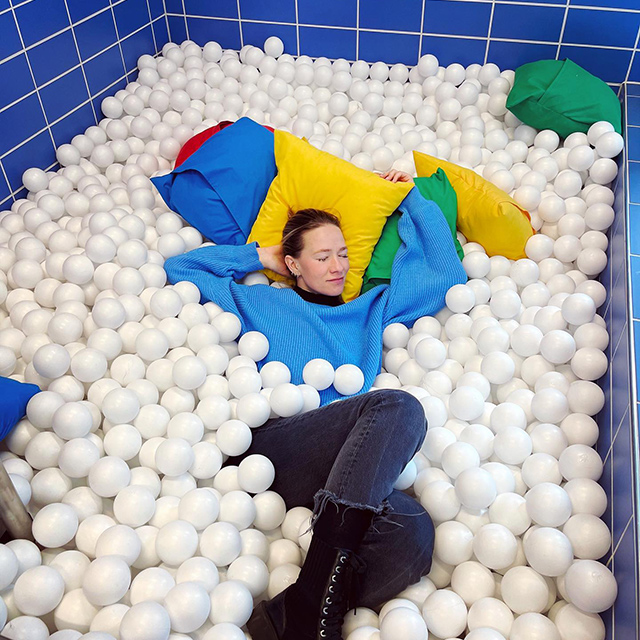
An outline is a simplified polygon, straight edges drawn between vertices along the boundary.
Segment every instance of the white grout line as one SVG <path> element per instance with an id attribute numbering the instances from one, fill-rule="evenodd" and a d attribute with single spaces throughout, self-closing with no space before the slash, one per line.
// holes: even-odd
<path id="1" fill-rule="evenodd" d="M 91 95 L 91 90 L 90 90 L 87 77 L 83 64 L 82 56 L 79 47 L 68 6 L 67 0 L 64 0 L 64 4 L 65 8 L 69 21 L 71 25 L 71 32 L 78 58 L 80 62 L 79 66 L 83 77 L 87 93 L 87 97 Z M 91 106 L 95 121 L 96 126 L 99 121 L 98 116 L 95 110 L 93 103 L 91 103 Z M 55 147 L 55 140 L 54 145 Z"/>
<path id="2" fill-rule="evenodd" d="M 154 45 L 154 54 L 158 52 L 157 42 L 155 34 L 155 30 L 153 26 L 154 20 L 152 16 L 149 0 L 146 0 L 148 16 L 149 16 L 149 24 L 151 28 L 152 37 Z"/>
<path id="3" fill-rule="evenodd" d="M 182 6 L 184 18 L 185 28 L 186 39 L 188 40 L 190 39 L 189 28 L 185 4 L 185 0 L 182 0 Z"/>
<path id="4" fill-rule="evenodd" d="M 493 25 L 493 21 L 495 10 L 495 0 L 492 0 L 491 10 L 490 15 L 488 28 L 487 33 L 487 40 L 485 50 L 484 60 L 483 63 L 487 64 L 488 57 L 490 44 L 491 40 L 491 34 Z"/>
<path id="5" fill-rule="evenodd" d="M 422 55 L 422 44 L 423 40 L 424 22 L 425 16 L 426 0 L 422 0 L 421 16 L 420 21 L 420 33 L 419 40 L 418 61 Z"/>
<path id="6" fill-rule="evenodd" d="M 640 39 L 640 26 L 639 26 L 635 41 L 634 50 L 631 57 L 625 78 L 625 82 L 627 82 L 632 68 Z"/>
<path id="7" fill-rule="evenodd" d="M 241 49 L 244 45 L 244 38 L 242 26 L 243 18 L 242 20 L 241 13 L 240 0 L 237 0 L 238 25 L 239 29 L 240 43 L 240 47 Z"/>
<path id="8" fill-rule="evenodd" d="M 171 36 L 169 24 L 168 15 L 166 7 L 166 0 L 162 0 L 164 12 L 164 17 L 166 25 L 169 41 L 171 41 Z"/>
<path id="9" fill-rule="evenodd" d="M 300 28 L 299 21 L 299 11 L 298 0 L 295 0 L 295 8 L 296 30 L 296 42 L 297 56 L 300 56 L 300 35 L 299 26 Z"/>
<path id="10" fill-rule="evenodd" d="M 55 148 L 55 142 L 52 131 L 51 131 L 47 114 L 39 91 L 37 88 L 35 92 L 41 108 L 46 127 L 42 130 L 48 129 L 53 147 Z M 12 10 L 12 13 L 20 41 L 24 49 L 25 45 L 20 26 L 14 10 Z M 27 64 L 34 86 L 37 86 L 37 84 L 28 53 L 25 52 L 25 57 Z"/>
<path id="11" fill-rule="evenodd" d="M 123 50 L 121 44 L 121 40 L 116 20 L 113 2 L 114 1 L 110 0 L 110 8 L 113 22 L 116 35 L 117 42 L 121 57 L 123 68 L 124 73 L 126 76 L 128 69 L 127 71 Z"/>
<path id="12" fill-rule="evenodd" d="M 356 5 L 356 49 L 355 56 L 356 60 L 359 60 L 360 54 L 360 0 L 357 0 Z M 422 24 L 421 29 L 422 31 Z"/>

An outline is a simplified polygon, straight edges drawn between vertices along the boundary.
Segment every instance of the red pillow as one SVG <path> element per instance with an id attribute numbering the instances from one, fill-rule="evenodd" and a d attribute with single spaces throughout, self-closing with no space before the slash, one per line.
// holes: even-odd
<path id="1" fill-rule="evenodd" d="M 184 162 L 210 138 L 219 131 L 233 124 L 231 121 L 222 121 L 214 126 L 207 129 L 187 140 L 181 149 L 176 159 L 175 168 L 179 166 Z M 273 128 L 266 125 L 262 125 L 269 130 L 273 132 Z"/>

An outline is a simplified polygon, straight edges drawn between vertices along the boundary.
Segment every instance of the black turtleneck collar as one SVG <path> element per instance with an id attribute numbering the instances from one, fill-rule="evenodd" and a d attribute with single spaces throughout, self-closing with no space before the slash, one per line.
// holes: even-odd
<path id="1" fill-rule="evenodd" d="M 298 295 L 306 301 L 312 303 L 335 307 L 344 304 L 341 295 L 335 296 L 330 296 L 307 291 L 295 285 L 293 289 Z"/>

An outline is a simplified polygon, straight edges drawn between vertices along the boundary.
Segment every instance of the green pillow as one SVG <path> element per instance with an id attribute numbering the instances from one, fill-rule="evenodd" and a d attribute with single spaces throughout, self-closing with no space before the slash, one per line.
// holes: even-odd
<path id="1" fill-rule="evenodd" d="M 392 266 L 397 251 L 401 245 L 401 240 L 397 230 L 400 215 L 396 210 L 387 220 L 379 240 L 374 249 L 369 265 L 364 274 L 361 295 L 379 284 L 389 284 L 391 276 Z M 461 260 L 464 256 L 464 252 L 457 238 L 456 230 L 457 216 L 457 196 L 445 173 L 442 169 L 438 169 L 432 176 L 415 178 L 414 182 L 423 197 L 436 203 L 443 213 L 451 231 L 458 255 Z"/>
<path id="2" fill-rule="evenodd" d="M 551 129 L 564 138 L 575 132 L 586 132 L 593 123 L 604 120 L 610 122 L 618 133 L 621 133 L 621 106 L 616 94 L 607 84 L 570 60 L 543 60 L 522 65 L 516 69 L 514 84 L 508 96 L 506 106 L 515 115 L 526 124 L 539 129 Z"/>

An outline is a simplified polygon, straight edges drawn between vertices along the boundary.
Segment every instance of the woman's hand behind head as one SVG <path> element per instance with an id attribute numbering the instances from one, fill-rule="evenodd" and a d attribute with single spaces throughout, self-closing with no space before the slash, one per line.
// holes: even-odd
<path id="1" fill-rule="evenodd" d="M 275 272 L 283 276 L 291 277 L 291 274 L 285 263 L 281 245 L 276 245 L 269 247 L 257 247 L 258 255 L 263 267 Z"/>

